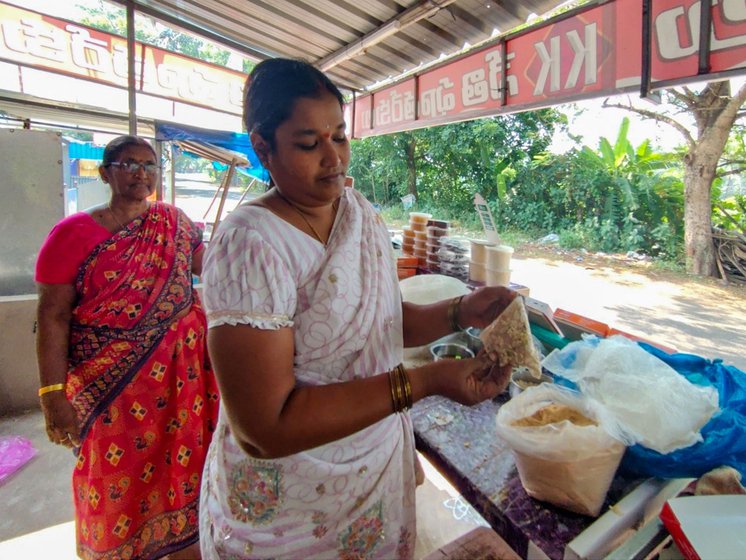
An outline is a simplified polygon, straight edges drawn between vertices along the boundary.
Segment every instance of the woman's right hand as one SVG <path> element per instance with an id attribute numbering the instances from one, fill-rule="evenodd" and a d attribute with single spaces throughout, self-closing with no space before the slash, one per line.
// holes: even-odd
<path id="1" fill-rule="evenodd" d="M 467 406 L 475 405 L 485 400 L 494 398 L 505 390 L 509 380 L 510 368 L 499 368 L 485 355 L 481 355 L 475 358 L 461 359 L 442 359 L 422 367 L 427 370 L 425 374 L 430 394 L 438 394 Z"/>
<path id="2" fill-rule="evenodd" d="M 57 392 L 47 393 L 41 397 L 41 403 L 45 418 L 47 434 L 51 442 L 71 448 L 80 446 L 80 431 L 76 413 L 72 405 L 67 399 L 63 391 L 55 391 Z"/>

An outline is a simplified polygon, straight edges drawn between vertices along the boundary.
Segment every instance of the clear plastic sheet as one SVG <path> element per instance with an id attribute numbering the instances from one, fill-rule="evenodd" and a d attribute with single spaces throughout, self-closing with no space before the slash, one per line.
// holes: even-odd
<path id="1" fill-rule="evenodd" d="M 561 376 L 575 383 L 583 394 L 598 403 L 618 425 L 610 432 L 630 445 L 638 444 L 662 454 L 685 448 L 703 440 L 699 430 L 718 412 L 718 391 L 713 387 L 693 384 L 669 365 L 646 351 L 636 343 L 622 336 L 614 336 L 600 340 L 592 337 L 568 345 L 560 351 L 556 349 L 542 362 L 542 366 L 555 375 Z"/>

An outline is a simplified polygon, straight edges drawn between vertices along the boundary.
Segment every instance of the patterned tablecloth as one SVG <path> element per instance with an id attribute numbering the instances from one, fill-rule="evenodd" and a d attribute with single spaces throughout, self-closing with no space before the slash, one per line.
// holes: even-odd
<path id="1" fill-rule="evenodd" d="M 418 449 L 428 458 L 484 518 L 492 527 L 522 558 L 526 558 L 530 540 L 552 560 L 562 560 L 566 545 L 593 522 L 594 518 L 573 513 L 533 499 L 527 495 L 518 476 L 511 451 L 495 432 L 495 420 L 497 412 L 507 398 L 506 394 L 493 401 L 487 401 L 473 407 L 465 407 L 442 397 L 429 397 L 415 404 L 411 412 Z M 639 482 L 617 475 L 607 496 L 603 511 Z"/>

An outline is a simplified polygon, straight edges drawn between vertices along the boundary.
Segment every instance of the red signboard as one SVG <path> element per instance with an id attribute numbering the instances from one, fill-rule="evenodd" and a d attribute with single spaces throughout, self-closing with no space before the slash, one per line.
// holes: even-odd
<path id="1" fill-rule="evenodd" d="M 127 87 L 127 42 L 123 38 L 80 25 L 0 3 L 0 60 L 37 68 L 41 68 L 118 87 Z M 238 115 L 242 114 L 242 91 L 246 78 L 245 74 L 175 53 L 136 42 L 136 89 L 145 93 L 207 107 Z"/>
<path id="2" fill-rule="evenodd" d="M 474 52 L 368 95 L 356 98 L 354 136 L 361 137 L 556 104 L 579 99 L 640 90 L 643 72 L 643 0 L 615 0 L 578 9 L 535 27 L 495 41 Z M 652 0 L 650 18 L 650 88 L 716 78 L 716 74 L 746 73 L 746 0 L 713 0 L 709 68 L 700 73 L 699 40 L 701 5 L 700 0 Z"/>

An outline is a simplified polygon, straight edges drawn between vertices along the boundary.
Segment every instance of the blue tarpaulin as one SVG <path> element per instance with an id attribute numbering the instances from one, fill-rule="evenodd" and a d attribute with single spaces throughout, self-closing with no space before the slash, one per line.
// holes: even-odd
<path id="1" fill-rule="evenodd" d="M 261 165 L 257 156 L 253 149 L 248 135 L 244 133 L 238 133 L 205 129 L 194 127 L 156 122 L 156 139 L 163 141 L 183 141 L 200 142 L 235 152 L 245 156 L 250 163 L 251 168 L 237 168 L 241 171 L 261 180 L 266 180 L 268 173 Z"/>
<path id="2" fill-rule="evenodd" d="M 90 143 L 82 143 L 71 141 L 69 143 L 68 155 L 70 159 L 83 159 L 100 161 L 103 157 L 104 147 L 96 146 Z"/>

